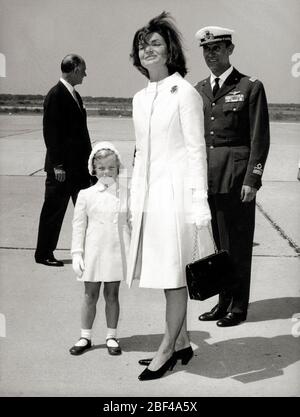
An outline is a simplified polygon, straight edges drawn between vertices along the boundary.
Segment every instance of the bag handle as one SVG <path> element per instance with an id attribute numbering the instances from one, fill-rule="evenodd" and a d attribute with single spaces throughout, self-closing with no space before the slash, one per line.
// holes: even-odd
<path id="1" fill-rule="evenodd" d="M 194 244 L 193 249 L 192 262 L 194 262 L 198 259 L 200 258 L 199 248 L 198 241 L 198 240 L 200 228 L 201 227 L 195 226 L 194 237 Z M 215 253 L 218 253 L 218 250 L 215 241 L 213 237 L 213 234 L 211 229 L 211 225 L 208 226 L 209 233 L 213 243 Z"/>

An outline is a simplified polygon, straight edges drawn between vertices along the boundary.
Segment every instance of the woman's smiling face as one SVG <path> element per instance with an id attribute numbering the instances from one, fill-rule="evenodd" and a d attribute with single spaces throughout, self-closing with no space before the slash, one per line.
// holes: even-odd
<path id="1" fill-rule="evenodd" d="M 155 32 L 148 35 L 145 40 L 139 43 L 139 58 L 142 66 L 147 69 L 152 66 L 159 66 L 163 67 L 166 66 L 166 62 L 168 57 L 167 45 L 163 37 Z"/>

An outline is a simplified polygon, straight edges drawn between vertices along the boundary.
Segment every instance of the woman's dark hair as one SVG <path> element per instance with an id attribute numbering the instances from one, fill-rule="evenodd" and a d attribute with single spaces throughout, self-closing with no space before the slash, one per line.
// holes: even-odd
<path id="1" fill-rule="evenodd" d="M 130 56 L 133 61 L 133 65 L 144 75 L 149 78 L 148 70 L 142 66 L 139 57 L 139 43 L 147 43 L 147 40 L 152 33 L 158 33 L 166 42 L 168 54 L 166 65 L 171 76 L 174 72 L 179 72 L 183 78 L 187 73 L 186 62 L 182 45 L 182 35 L 170 20 L 171 18 L 170 14 L 164 11 L 156 17 L 150 20 L 148 24 L 137 31 L 134 36 L 131 55 Z"/>

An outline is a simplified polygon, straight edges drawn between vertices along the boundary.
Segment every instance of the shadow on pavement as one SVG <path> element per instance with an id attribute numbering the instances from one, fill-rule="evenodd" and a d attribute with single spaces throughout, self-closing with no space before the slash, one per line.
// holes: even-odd
<path id="1" fill-rule="evenodd" d="M 210 338 L 210 333 L 203 331 L 190 331 L 191 341 L 198 346 L 194 351 L 195 357 L 184 367 L 179 360 L 173 372 L 183 371 L 204 377 L 218 379 L 231 378 L 243 383 L 248 383 L 271 378 L 278 376 L 283 375 L 285 368 L 300 360 L 299 339 L 290 335 L 283 335 L 269 338 L 265 337 L 248 337 L 225 340 L 211 344 L 206 341 Z M 158 347 L 162 339 L 163 334 L 156 334 L 152 335 L 137 335 L 120 339 L 123 352 L 137 351 L 136 361 L 142 358 L 151 357 Z M 106 348 L 105 344 L 95 346 L 90 350 Z"/>
<path id="2" fill-rule="evenodd" d="M 247 322 L 253 322 L 269 320 L 282 319 L 291 319 L 293 315 L 300 312 L 300 297 L 284 297 L 282 298 L 278 298 L 262 300 L 257 301 L 250 303 L 248 315 Z"/>
<path id="3" fill-rule="evenodd" d="M 72 259 L 58 259 L 61 260 L 63 262 L 65 263 L 63 264 L 72 264 Z"/>
<path id="4" fill-rule="evenodd" d="M 137 351 L 139 356 L 139 352 L 146 352 L 151 353 L 155 352 L 158 348 L 160 344 L 164 334 L 153 334 L 151 335 L 136 335 L 128 337 L 119 338 L 121 347 L 124 352 L 128 352 Z M 101 344 L 95 345 L 89 350 L 101 349 L 106 348 L 106 344 Z M 141 360 L 141 357 L 137 358 Z"/>
<path id="5" fill-rule="evenodd" d="M 210 378 L 231 378 L 243 383 L 248 383 L 271 378 L 282 375 L 284 368 L 300 360 L 299 340 L 291 335 L 282 335 L 269 338 L 265 337 L 251 337 L 232 339 L 210 344 L 205 341 L 210 335 L 206 332 L 191 332 L 191 340 L 199 346 L 195 351 L 195 358 L 185 367 L 186 371 L 195 374 Z"/>

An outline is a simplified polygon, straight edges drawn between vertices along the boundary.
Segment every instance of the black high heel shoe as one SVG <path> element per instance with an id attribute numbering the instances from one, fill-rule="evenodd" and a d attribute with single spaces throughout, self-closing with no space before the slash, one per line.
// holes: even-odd
<path id="1" fill-rule="evenodd" d="M 181 360 L 182 365 L 187 365 L 190 360 L 191 360 L 194 355 L 193 349 L 190 345 L 189 347 L 182 349 L 176 352 L 175 350 L 175 355 L 176 355 L 178 360 L 182 359 Z"/>
<path id="2" fill-rule="evenodd" d="M 177 360 L 181 360 L 182 365 L 187 365 L 189 361 L 190 361 L 194 354 L 193 351 L 193 350 L 190 345 L 189 347 L 179 350 L 174 352 L 174 356 L 176 356 Z M 148 358 L 150 359 L 142 359 L 138 361 L 139 364 L 144 366 L 148 366 L 151 363 L 152 359 L 153 358 Z"/>
<path id="3" fill-rule="evenodd" d="M 176 365 L 177 359 L 175 355 L 173 354 L 158 370 L 154 371 L 152 371 L 147 368 L 140 374 L 138 378 L 140 381 L 151 380 L 161 378 L 168 370 L 172 371 L 175 365 Z"/>

